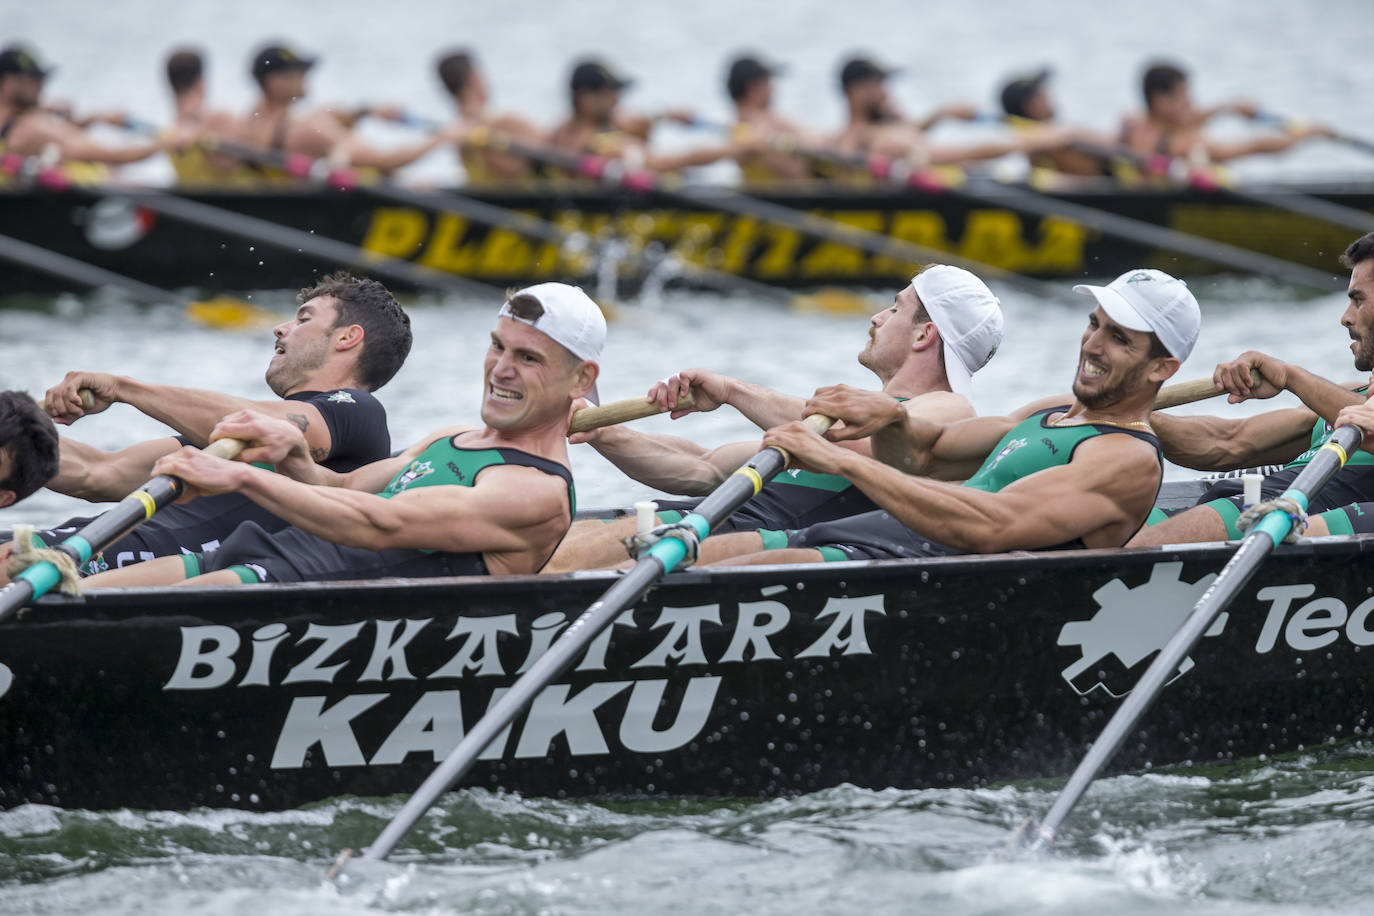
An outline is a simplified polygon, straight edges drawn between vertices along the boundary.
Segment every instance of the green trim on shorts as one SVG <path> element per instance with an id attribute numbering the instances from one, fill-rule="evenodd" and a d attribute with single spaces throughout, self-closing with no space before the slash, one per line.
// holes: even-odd
<path id="1" fill-rule="evenodd" d="M 763 550 L 770 550 L 783 549 L 788 546 L 788 537 L 787 532 L 779 530 L 773 530 L 759 529 L 757 533 L 761 536 Z"/>
<path id="2" fill-rule="evenodd" d="M 46 549 L 50 546 L 44 540 L 36 531 L 31 536 L 31 543 L 38 549 Z"/>
<path id="3" fill-rule="evenodd" d="M 1240 539 L 1243 535 L 1237 526 L 1237 522 L 1242 511 L 1237 504 L 1230 499 L 1223 498 L 1210 501 L 1204 505 L 1216 512 L 1225 526 L 1228 540 Z"/>
<path id="4" fill-rule="evenodd" d="M 822 562 L 834 562 L 847 561 L 852 558 L 839 548 L 828 546 L 822 546 L 817 549 L 821 556 Z"/>
<path id="5" fill-rule="evenodd" d="M 233 565 L 227 567 L 227 571 L 234 573 L 240 580 L 241 584 L 259 584 L 263 581 L 253 569 L 243 565 Z"/>
<path id="6" fill-rule="evenodd" d="M 1349 514 L 1346 508 L 1339 508 L 1320 513 L 1316 517 L 1323 519 L 1328 527 L 1329 535 L 1354 535 L 1355 531 Z"/>
<path id="7" fill-rule="evenodd" d="M 1154 526 L 1167 520 L 1171 516 L 1162 509 L 1155 507 L 1149 513 L 1145 522 L 1146 527 Z"/>
<path id="8" fill-rule="evenodd" d="M 202 570 L 198 554 L 184 553 L 180 555 L 183 562 L 184 568 L 185 578 L 189 579 L 197 577 L 202 574 Z"/>
<path id="9" fill-rule="evenodd" d="M 676 524 L 682 521 L 685 516 L 684 512 L 677 510 L 661 510 L 656 513 L 661 524 Z"/>

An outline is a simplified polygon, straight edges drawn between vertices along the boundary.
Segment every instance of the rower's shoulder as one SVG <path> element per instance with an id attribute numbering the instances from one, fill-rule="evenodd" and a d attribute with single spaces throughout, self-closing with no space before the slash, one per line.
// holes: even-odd
<path id="1" fill-rule="evenodd" d="M 951 391 L 932 391 L 913 396 L 902 404 L 908 414 L 933 422 L 949 423 L 971 418 L 977 415 L 971 402 L 964 396 Z"/>

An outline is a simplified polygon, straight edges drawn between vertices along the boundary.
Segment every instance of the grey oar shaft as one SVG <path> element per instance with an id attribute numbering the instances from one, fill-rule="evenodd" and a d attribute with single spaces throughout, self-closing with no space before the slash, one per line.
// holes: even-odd
<path id="1" fill-rule="evenodd" d="M 68 256 L 7 236 L 0 236 L 0 259 L 90 287 L 109 286 L 121 289 L 137 300 L 150 305 L 172 303 L 177 299 L 173 294 L 142 282 Z"/>
<path id="2" fill-rule="evenodd" d="M 651 557 L 640 561 L 618 582 L 582 614 L 554 644 L 466 734 L 365 851 L 363 858 L 380 860 L 386 858 L 400 841 L 444 792 L 466 774 L 478 757 L 533 701 L 538 694 L 570 666 L 605 627 L 663 574 L 663 567 L 657 559 Z"/>
<path id="3" fill-rule="evenodd" d="M 1249 531 L 1241 545 L 1196 604 L 1183 624 L 1156 657 L 1127 698 L 1112 716 L 1101 734 L 1074 772 L 1047 814 L 1033 833 L 1027 837 L 1034 851 L 1054 841 L 1057 830 L 1104 766 L 1109 762 L 1157 697 L 1166 683 L 1212 623 L 1256 573 L 1261 563 L 1275 549 L 1275 540 L 1262 521 Z M 1344 465 L 1344 459 L 1324 447 L 1294 481 L 1290 489 L 1311 496 Z M 1342 426 L 1329 439 L 1347 454 L 1358 448 L 1362 438 L 1361 430 L 1352 426 Z M 1292 524 L 1285 516 L 1279 537 L 1284 536 Z"/>

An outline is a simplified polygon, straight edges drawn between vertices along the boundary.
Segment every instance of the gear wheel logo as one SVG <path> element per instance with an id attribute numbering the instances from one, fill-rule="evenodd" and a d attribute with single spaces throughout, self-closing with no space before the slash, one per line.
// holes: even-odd
<path id="1" fill-rule="evenodd" d="M 1146 661 L 1163 648 L 1216 577 L 1211 573 L 1192 585 L 1180 581 L 1181 561 L 1155 564 L 1148 582 L 1130 589 L 1119 579 L 1113 579 L 1092 594 L 1100 609 L 1090 620 L 1069 622 L 1059 631 L 1058 646 L 1080 646 L 1083 656 L 1062 671 L 1063 678 L 1082 696 L 1098 688 L 1115 699 L 1127 695 L 1144 670 Z M 1221 635 L 1229 616 L 1223 612 L 1204 635 L 1209 637 Z M 1195 666 L 1191 658 L 1184 658 L 1169 684 Z"/>

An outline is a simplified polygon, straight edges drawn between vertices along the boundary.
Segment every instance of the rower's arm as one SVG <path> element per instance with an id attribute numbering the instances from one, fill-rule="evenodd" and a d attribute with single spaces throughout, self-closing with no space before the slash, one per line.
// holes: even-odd
<path id="1" fill-rule="evenodd" d="M 86 414 L 102 411 L 111 403 L 123 402 L 172 428 L 199 446 L 210 442 L 210 433 L 225 416 L 240 410 L 252 410 L 294 423 L 304 434 L 311 454 L 317 461 L 328 458 L 333 445 L 328 426 L 317 408 L 306 401 L 254 401 L 207 390 L 154 384 L 130 378 L 101 373 L 68 372 L 61 384 L 48 391 L 49 412 L 59 419 L 73 420 Z M 83 389 L 90 391 L 96 402 L 96 408 L 88 411 L 82 407 L 79 392 Z"/>
<path id="2" fill-rule="evenodd" d="M 389 499 L 356 490 L 313 486 L 239 462 L 227 462 L 191 449 L 185 449 L 160 461 L 159 471 L 179 475 L 197 495 L 238 491 L 298 528 L 342 545 L 377 550 L 405 548 L 460 552 L 516 552 L 530 548 L 532 536 L 557 523 L 566 529 L 570 517 L 566 484 L 560 478 L 520 466 L 490 468 L 480 474 L 474 487 L 443 485 L 411 489 Z"/>
<path id="3" fill-rule="evenodd" d="M 1177 416 L 1159 410 L 1151 414 L 1150 424 L 1160 440 L 1165 458 L 1181 466 L 1204 471 L 1224 471 L 1290 461 L 1308 448 L 1312 428 L 1317 419 L 1314 413 L 1304 408 L 1289 408 L 1238 419 L 1199 415 Z"/>
<path id="4" fill-rule="evenodd" d="M 729 444 L 715 449 L 707 449 L 688 440 L 674 436 L 647 434 L 621 426 L 606 428 L 589 440 L 593 447 L 626 475 L 639 482 L 669 493 L 692 496 L 707 495 L 759 450 L 759 444 L 746 442 Z"/>
<path id="5" fill-rule="evenodd" d="M 645 157 L 645 165 L 651 172 L 671 172 L 690 167 L 705 166 L 737 155 L 740 151 L 736 146 L 724 145 L 699 148 L 679 153 L 648 153 Z"/>
<path id="6" fill-rule="evenodd" d="M 93 502 L 115 501 L 123 498 L 153 477 L 152 469 L 157 459 L 178 449 L 181 443 L 170 437 L 146 441 L 119 451 L 108 452 L 78 441 L 63 437 L 60 444 L 59 474 L 47 483 L 47 488 L 56 492 Z"/>
<path id="7" fill-rule="evenodd" d="M 442 144 L 453 141 L 454 137 L 441 131 L 424 140 L 415 143 L 384 151 L 356 139 L 350 140 L 347 146 L 349 162 L 354 166 L 374 169 L 388 174 L 423 157 Z"/>
<path id="8" fill-rule="evenodd" d="M 1306 407 L 1330 423 L 1334 423 L 1336 417 L 1344 407 L 1364 403 L 1367 396 L 1316 375 L 1299 366 L 1288 365 L 1284 387 L 1298 397 Z"/>
<path id="9" fill-rule="evenodd" d="M 730 405 L 761 429 L 767 429 L 785 422 L 802 419 L 805 400 L 799 397 L 784 394 L 755 383 L 727 377 L 729 384 L 724 402 Z"/>
<path id="10" fill-rule="evenodd" d="M 125 146 L 109 146 L 91 139 L 84 131 L 72 124 L 56 118 L 43 118 L 41 124 L 35 126 L 35 133 L 39 142 L 44 144 L 53 143 L 59 148 L 63 159 L 117 165 L 141 161 L 170 148 L 174 143 L 174 138 L 167 136 Z"/>
<path id="11" fill-rule="evenodd" d="M 1285 151 L 1308 138 L 1306 134 L 1271 134 L 1244 140 L 1232 141 L 1208 141 L 1204 143 L 1209 160 L 1215 164 L 1255 154 L 1271 154 Z"/>
<path id="12" fill-rule="evenodd" d="M 896 422 L 882 428 L 872 436 L 874 458 L 906 474 L 952 480 L 965 480 L 976 472 L 993 448 L 1017 422 L 1013 417 L 975 417 L 952 423 L 932 422 L 929 418 L 902 411 Z"/>

